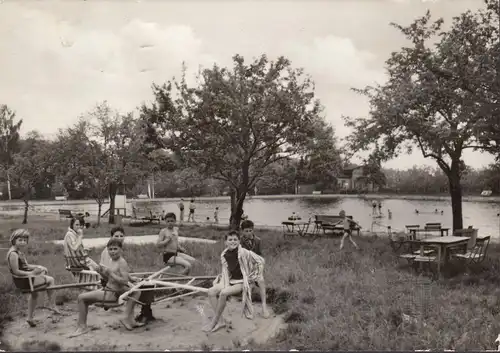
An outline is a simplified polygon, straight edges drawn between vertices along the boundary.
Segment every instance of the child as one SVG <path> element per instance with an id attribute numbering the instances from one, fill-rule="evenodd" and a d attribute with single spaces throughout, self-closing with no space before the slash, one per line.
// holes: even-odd
<path id="1" fill-rule="evenodd" d="M 246 249 L 252 251 L 258 255 L 262 257 L 261 244 L 261 239 L 254 234 L 254 223 L 250 220 L 244 220 L 241 225 L 242 235 L 240 241 L 241 246 Z M 259 288 L 263 311 L 263 317 L 267 319 L 270 315 L 267 309 L 266 298 L 266 289 L 264 279 L 263 277 L 255 282 L 258 288 Z"/>
<path id="2" fill-rule="evenodd" d="M 166 213 L 165 220 L 167 226 L 160 231 L 157 246 L 163 251 L 163 261 L 165 265 L 179 265 L 184 268 L 181 274 L 186 275 L 190 272 L 192 265 L 196 260 L 192 257 L 186 254 L 184 249 L 180 246 L 178 238 L 179 228 L 175 227 L 176 219 L 175 213 Z"/>
<path id="3" fill-rule="evenodd" d="M 253 317 L 253 309 L 251 295 L 251 285 L 255 282 L 263 279 L 264 259 L 255 253 L 240 246 L 239 235 L 237 231 L 231 231 L 226 237 L 226 249 L 221 253 L 222 274 L 219 278 L 220 282 L 214 282 L 214 286 L 209 289 L 208 294 L 209 300 L 215 314 L 212 320 L 203 327 L 203 331 L 208 332 L 214 332 L 226 325 L 226 322 L 222 315 L 226 305 L 227 297 L 242 293 L 243 308 L 245 316 L 251 320 Z"/>
<path id="4" fill-rule="evenodd" d="M 144 303 L 141 308 L 141 313 L 134 319 L 138 322 L 141 322 L 146 324 L 156 320 L 152 313 L 151 304 L 154 298 L 154 293 L 151 291 L 141 291 L 141 294 L 139 298 L 139 302 Z M 111 238 L 119 240 L 123 245 L 125 233 L 123 227 L 119 226 L 111 228 Z M 110 267 L 111 261 L 107 247 L 102 251 L 101 256 L 100 265 L 106 267 Z M 135 277 L 129 274 L 129 282 L 136 282 L 140 281 L 140 278 Z M 107 282 L 107 278 L 103 276 L 101 281 L 104 288 Z M 148 286 L 144 286 L 140 288 L 151 288 Z"/>
<path id="5" fill-rule="evenodd" d="M 195 212 L 196 206 L 194 202 L 194 199 L 191 199 L 189 206 L 189 210 L 188 221 L 187 219 L 188 223 L 191 219 L 192 222 L 195 222 L 194 216 Z"/>
<path id="6" fill-rule="evenodd" d="M 214 213 L 214 223 L 218 224 L 218 219 L 219 207 L 216 207 Z"/>
<path id="7" fill-rule="evenodd" d="M 184 200 L 182 197 L 178 205 L 178 206 L 180 213 L 180 222 L 181 224 L 184 220 Z"/>
<path id="8" fill-rule="evenodd" d="M 30 279 L 34 289 L 39 289 L 53 286 L 55 282 L 53 277 L 47 275 L 48 269 L 42 266 L 28 264 L 23 251 L 27 246 L 30 233 L 25 229 L 17 229 L 10 236 L 11 247 L 7 253 L 7 264 L 12 275 L 17 277 L 12 277 L 17 288 L 30 290 Z M 28 309 L 27 322 L 30 327 L 35 327 L 36 323 L 33 319 L 34 312 L 38 296 L 38 292 L 31 292 L 28 301 Z M 56 309 L 51 290 L 47 290 L 47 295 L 50 307 L 52 311 L 57 314 L 62 314 Z M 23 276 L 33 276 L 30 278 L 18 278 Z"/>
<path id="9" fill-rule="evenodd" d="M 359 248 L 352 238 L 352 236 L 351 225 L 355 225 L 360 227 L 358 223 L 351 219 L 347 217 L 345 212 L 346 211 L 342 210 L 338 214 L 344 219 L 342 220 L 343 226 L 343 230 L 344 234 L 341 241 L 340 250 L 344 249 L 343 248 L 345 239 L 348 237 L 350 241 L 358 251 L 360 249 Z"/>
<path id="10" fill-rule="evenodd" d="M 71 218 L 70 225 L 64 238 L 64 255 L 68 260 L 68 266 L 76 268 L 81 268 L 86 270 L 90 269 L 95 271 L 99 268 L 98 264 L 88 257 L 88 253 L 82 244 L 83 236 L 84 220 L 79 218 Z"/>
<path id="11" fill-rule="evenodd" d="M 127 291 L 129 280 L 129 268 L 127 263 L 122 256 L 122 241 L 113 238 L 108 241 L 107 248 L 111 261 L 108 267 L 104 266 L 100 266 L 100 271 L 108 280 L 105 287 L 99 290 L 83 293 L 78 296 L 78 303 L 79 313 L 77 330 L 72 334 L 68 336 L 69 338 L 78 336 L 86 333 L 90 331 L 87 325 L 87 318 L 89 305 L 100 302 L 109 302 L 116 303 L 120 295 Z M 133 312 L 136 302 L 140 296 L 140 292 L 135 292 L 130 295 L 131 298 L 126 302 L 125 317 L 119 321 L 128 330 L 132 330 L 136 327 L 144 326 L 144 324 L 135 322 L 133 318 Z"/>

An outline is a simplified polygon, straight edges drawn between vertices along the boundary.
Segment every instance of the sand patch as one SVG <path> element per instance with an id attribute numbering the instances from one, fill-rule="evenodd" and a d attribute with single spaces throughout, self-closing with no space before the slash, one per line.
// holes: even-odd
<path id="1" fill-rule="evenodd" d="M 276 335 L 284 326 L 282 317 L 273 315 L 267 319 L 262 318 L 260 314 L 260 303 L 254 303 L 255 317 L 252 321 L 242 317 L 242 309 L 241 302 L 234 298 L 228 302 L 225 315 L 231 322 L 230 326 L 213 333 L 206 333 L 202 331 L 203 320 L 197 308 L 201 305 L 208 316 L 213 314 L 206 297 L 201 296 L 192 298 L 184 298 L 174 303 L 161 303 L 153 306 L 153 314 L 158 320 L 144 327 L 138 328 L 131 332 L 126 330 L 118 321 L 122 316 L 122 308 L 111 309 L 107 311 L 91 306 L 89 311 L 88 324 L 92 328 L 91 332 L 74 338 L 65 337 L 76 330 L 77 310 L 75 304 L 68 304 L 61 309 L 69 316 L 56 316 L 46 310 L 38 309 L 35 316 L 38 322 L 37 327 L 29 328 L 24 317 L 18 318 L 6 327 L 3 333 L 3 339 L 15 350 L 20 350 L 27 342 L 45 340 L 51 342 L 57 342 L 63 350 L 133 350 L 137 351 L 154 350 L 170 350 L 233 349 L 246 344 L 263 343 Z"/>

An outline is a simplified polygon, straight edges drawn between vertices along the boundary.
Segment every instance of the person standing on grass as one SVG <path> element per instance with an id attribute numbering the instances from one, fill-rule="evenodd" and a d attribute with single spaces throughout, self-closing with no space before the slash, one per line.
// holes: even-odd
<path id="1" fill-rule="evenodd" d="M 223 316 L 228 297 L 242 293 L 243 311 L 244 315 L 249 319 L 253 319 L 253 310 L 251 294 L 251 285 L 257 281 L 262 280 L 265 262 L 262 257 L 240 246 L 239 235 L 238 231 L 232 231 L 225 235 L 226 245 L 226 249 L 221 253 L 222 274 L 214 281 L 213 285 L 208 291 L 209 301 L 215 313 L 211 321 L 205 323 L 202 330 L 206 332 L 214 332 L 221 328 L 225 327 L 227 322 Z"/>
<path id="2" fill-rule="evenodd" d="M 141 306 L 141 313 L 134 319 L 138 322 L 147 324 L 148 323 L 156 320 L 152 313 L 151 304 L 154 299 L 154 293 L 151 291 L 142 291 L 138 301 L 145 304 Z M 123 227 L 118 226 L 111 229 L 111 239 L 116 239 L 123 244 L 124 240 L 125 233 Z M 112 260 L 109 254 L 108 248 L 106 246 L 101 253 L 100 262 L 100 266 L 109 267 L 111 266 Z M 133 276 L 129 274 L 129 282 L 137 282 L 141 280 L 140 278 Z M 108 279 L 103 273 L 102 277 L 101 282 L 103 288 L 106 286 Z M 152 288 L 149 286 L 143 286 L 140 288 Z"/>
<path id="3" fill-rule="evenodd" d="M 28 243 L 30 233 L 25 229 L 17 229 L 11 234 L 10 239 L 11 247 L 8 251 L 6 257 L 9 270 L 13 276 L 13 280 L 15 284 L 19 289 L 30 290 L 30 280 L 34 289 L 44 288 L 53 286 L 55 282 L 54 278 L 48 275 L 48 270 L 44 266 L 32 265 L 28 264 L 25 256 L 23 252 L 26 248 Z M 34 312 L 38 296 L 38 292 L 31 292 L 28 301 L 28 307 L 27 322 L 30 327 L 35 327 Z M 47 289 L 47 295 L 51 310 L 57 314 L 61 314 L 55 305 L 53 298 L 53 291 Z"/>
<path id="4" fill-rule="evenodd" d="M 372 202 L 372 216 L 376 216 L 377 214 L 377 203 L 374 199 Z"/>
<path id="5" fill-rule="evenodd" d="M 85 249 L 83 243 L 83 229 L 85 226 L 85 221 L 81 218 L 72 218 L 70 221 L 70 226 L 68 229 L 64 238 L 64 255 L 67 260 L 68 267 L 97 271 L 100 266 L 88 256 L 88 250 Z"/>
<path id="6" fill-rule="evenodd" d="M 242 235 L 240 241 L 241 246 L 246 249 L 253 252 L 262 257 L 261 244 L 261 239 L 255 235 L 254 230 L 254 223 L 250 220 L 246 220 L 241 223 L 241 229 Z M 263 318 L 269 318 L 270 314 L 267 308 L 266 288 L 264 280 L 264 276 L 255 282 L 256 286 L 259 288 L 262 306 L 263 314 Z"/>
<path id="7" fill-rule="evenodd" d="M 184 220 L 184 208 L 185 208 L 184 204 L 184 200 L 185 199 L 181 198 L 180 202 L 178 203 L 179 213 L 180 211 L 179 218 L 180 223 L 182 223 Z"/>
<path id="8" fill-rule="evenodd" d="M 355 226 L 361 227 L 358 223 L 351 219 L 347 217 L 345 212 L 346 211 L 342 210 L 339 212 L 339 216 L 342 217 L 343 231 L 343 236 L 341 240 L 340 249 L 341 250 L 343 249 L 345 238 L 346 240 L 347 237 L 357 250 L 359 250 L 359 248 L 352 238 L 352 227 Z"/>
<path id="9" fill-rule="evenodd" d="M 188 223 L 191 219 L 192 222 L 195 222 L 195 218 L 194 220 L 196 206 L 194 202 L 195 202 L 194 199 L 191 199 L 189 206 L 189 210 L 188 221 L 187 219 Z"/>

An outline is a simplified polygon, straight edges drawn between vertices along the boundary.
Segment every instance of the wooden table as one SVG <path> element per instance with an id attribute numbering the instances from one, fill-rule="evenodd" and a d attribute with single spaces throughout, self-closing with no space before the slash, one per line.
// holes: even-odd
<path id="1" fill-rule="evenodd" d="M 440 275 L 441 266 L 441 262 L 443 262 L 443 265 L 446 265 L 448 258 L 447 254 L 447 250 L 450 248 L 467 244 L 470 238 L 471 237 L 453 236 L 442 236 L 438 237 L 432 237 L 420 240 L 419 243 L 421 244 L 420 249 L 420 256 L 424 255 L 424 246 L 433 246 L 437 248 L 438 252 L 437 258 L 438 271 L 438 275 Z M 482 237 L 477 237 L 477 240 L 481 240 L 484 236 Z"/>
<path id="2" fill-rule="evenodd" d="M 441 237 L 444 237 L 446 232 L 446 236 L 449 236 L 449 232 L 450 228 L 431 229 L 419 228 L 408 228 L 409 231 L 413 240 L 416 240 L 416 234 L 422 232 L 435 232 L 440 231 Z"/>
<path id="3" fill-rule="evenodd" d="M 298 234 L 296 235 L 303 236 L 307 233 L 310 223 L 311 222 L 299 220 L 294 220 L 296 221 L 286 221 L 282 222 L 283 231 L 283 235 L 285 236 L 290 235 L 292 236 Z"/>

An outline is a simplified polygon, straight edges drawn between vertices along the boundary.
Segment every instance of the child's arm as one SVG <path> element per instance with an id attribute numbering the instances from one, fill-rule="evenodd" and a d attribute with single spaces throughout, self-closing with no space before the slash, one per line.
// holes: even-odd
<path id="1" fill-rule="evenodd" d="M 171 239 L 172 236 L 171 235 L 167 235 L 165 231 L 161 229 L 157 243 L 157 244 L 158 247 L 162 247 L 169 243 Z"/>
<path id="2" fill-rule="evenodd" d="M 361 228 L 360 224 L 357 222 L 349 218 L 346 219 L 351 223 L 355 223 L 354 224 Z"/>
<path id="3" fill-rule="evenodd" d="M 18 258 L 18 254 L 14 252 L 11 252 L 8 257 L 8 260 L 11 268 L 14 275 L 21 276 L 28 276 L 33 274 L 33 272 L 29 271 L 20 270 L 19 267 Z M 28 265 L 28 268 L 32 269 L 36 266 L 30 265 Z M 38 272 L 42 272 L 41 270 Z"/>
<path id="4" fill-rule="evenodd" d="M 76 235 L 76 237 L 73 233 L 69 232 L 68 232 L 66 236 L 65 240 L 69 247 L 74 251 L 83 246 L 82 242 L 83 236 L 79 234 Z"/>

